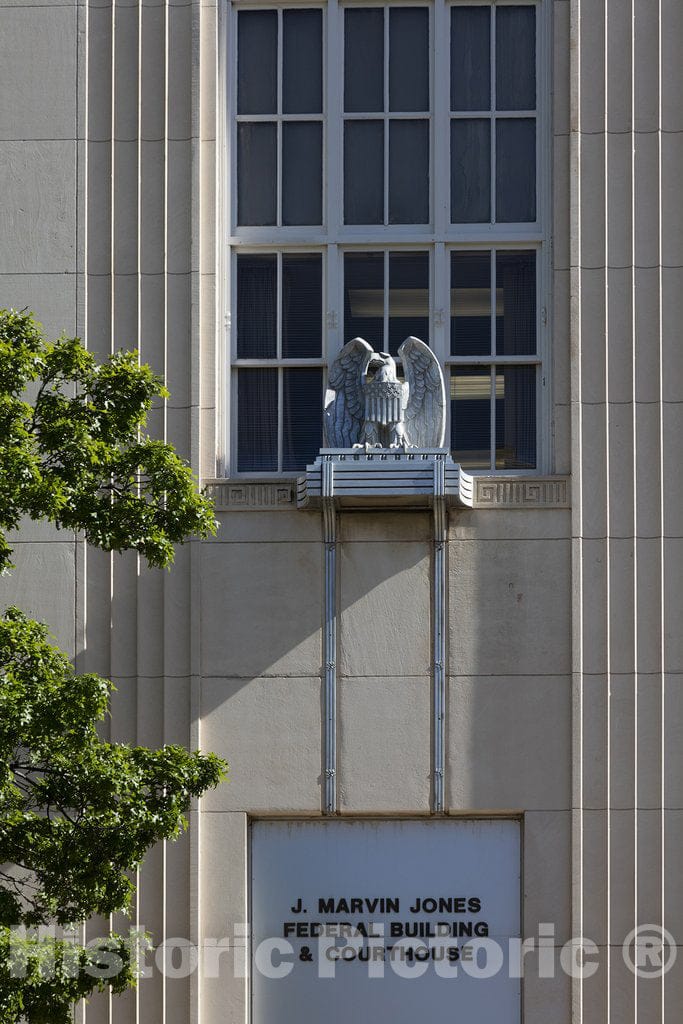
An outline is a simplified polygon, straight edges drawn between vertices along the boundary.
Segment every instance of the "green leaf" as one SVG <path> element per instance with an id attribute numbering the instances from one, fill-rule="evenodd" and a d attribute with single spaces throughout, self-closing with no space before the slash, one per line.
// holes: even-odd
<path id="1" fill-rule="evenodd" d="M 121 936 L 109 935 L 95 948 L 30 935 L 20 940 L 13 928 L 51 924 L 63 925 L 128 909 L 133 891 L 132 875 L 154 843 L 181 835 L 190 803 L 227 776 L 227 764 L 215 756 L 168 745 L 157 750 L 102 741 L 97 727 L 107 714 L 112 683 L 93 674 L 77 674 L 67 656 L 51 643 L 46 626 L 9 607 L 0 624 L 0 1024 L 69 1024 L 73 1003 L 99 989 L 121 992 L 135 983 L 135 958 Z M 138 360 L 136 352 L 119 352 L 100 365 L 76 337 L 47 342 L 33 316 L 26 311 L 0 310 L 0 572 L 11 569 L 11 549 L 7 536 L 27 516 L 81 532 L 90 543 L 111 551 L 137 550 L 152 566 L 171 566 L 175 546 L 191 536 L 206 537 L 217 529 L 212 505 L 198 490 L 191 469 L 170 446 L 144 433 L 146 416 L 155 401 L 169 397 L 162 380 Z M 106 978 L 100 966 L 111 955 L 120 961 L 117 971 Z"/>

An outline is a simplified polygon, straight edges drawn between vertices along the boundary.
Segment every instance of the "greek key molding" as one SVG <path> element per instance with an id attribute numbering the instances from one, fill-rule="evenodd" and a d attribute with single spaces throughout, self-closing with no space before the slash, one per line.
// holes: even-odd
<path id="1" fill-rule="evenodd" d="M 570 479 L 566 477 L 494 477 L 472 476 L 460 473 L 469 486 L 465 489 L 462 478 L 460 484 L 460 503 L 474 508 L 509 509 L 534 508 L 538 509 L 567 508 L 570 504 Z M 297 480 L 269 481 L 250 481 L 210 480 L 205 482 L 206 493 L 214 502 L 217 510 L 291 510 L 297 506 Z M 306 478 L 300 478 L 299 489 L 313 494 L 315 487 L 305 488 Z M 390 463 L 381 463 L 382 469 L 393 467 Z M 299 493 L 299 504 L 305 507 L 304 501 Z M 384 474 L 380 474 L 377 479 L 381 480 Z"/>
<path id="2" fill-rule="evenodd" d="M 266 482 L 262 481 L 214 481 L 205 481 L 206 495 L 213 500 L 217 510 L 273 510 L 294 508 L 296 499 L 295 481 L 285 481 Z"/>
<path id="3" fill-rule="evenodd" d="M 474 477 L 473 508 L 568 508 L 570 503 L 569 478 L 565 477 L 541 478 L 510 478 Z"/>

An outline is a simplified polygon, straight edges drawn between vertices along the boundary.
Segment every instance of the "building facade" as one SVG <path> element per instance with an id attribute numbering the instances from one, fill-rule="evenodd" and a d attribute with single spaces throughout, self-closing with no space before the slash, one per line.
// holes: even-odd
<path id="1" fill-rule="evenodd" d="M 90 0 L 48 3 L 0 3 L 2 35 L 0 306 L 32 307 L 50 334 L 79 334 L 99 357 L 133 345 L 167 382 L 172 398 L 150 416 L 150 430 L 178 447 L 217 503 L 218 535 L 180 547 L 172 573 L 149 572 L 136 558 L 88 550 L 80 538 L 28 523 L 16 541 L 17 569 L 2 596 L 49 622 L 80 671 L 97 671 L 115 681 L 109 738 L 155 746 L 170 741 L 219 753 L 231 763 L 231 780 L 194 807 L 185 839 L 152 850 L 141 869 L 133 917 L 165 950 L 132 994 L 78 1008 L 80 1021 L 234 1024 L 445 1012 L 460 1004 L 481 1021 L 674 1021 L 683 999 L 683 898 L 683 598 L 683 493 L 677 455 L 683 418 L 683 207 L 679 197 L 683 168 L 683 8 L 678 0 L 435 0 L 394 3 Z M 298 483 L 322 447 L 321 413 L 328 366 L 356 334 L 392 355 L 407 334 L 423 338 L 438 356 L 447 385 L 447 448 L 463 470 L 458 498 L 448 502 L 433 486 L 423 500 L 314 501 Z M 363 989 L 357 973 L 300 983 L 302 938 L 292 934 L 295 970 L 280 984 L 254 962 L 257 940 L 309 895 L 326 921 L 394 914 L 375 900 L 453 898 L 449 919 L 481 918 L 490 886 L 491 936 L 533 940 L 521 980 L 452 979 L 388 977 Z M 628 938 L 640 926 L 664 927 L 672 938 L 663 973 Z M 583 972 L 568 942 L 587 939 Z M 348 896 L 368 901 L 359 910 L 336 903 Z"/>

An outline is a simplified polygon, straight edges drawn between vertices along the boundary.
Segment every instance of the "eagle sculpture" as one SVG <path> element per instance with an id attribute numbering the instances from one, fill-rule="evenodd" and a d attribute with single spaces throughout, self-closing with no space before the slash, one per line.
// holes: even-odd
<path id="1" fill-rule="evenodd" d="M 417 338 L 408 337 L 399 348 L 398 357 L 403 366 L 405 383 L 398 379 L 394 357 L 385 352 L 376 353 L 363 338 L 355 338 L 344 346 L 331 368 L 325 402 L 324 422 L 327 447 L 336 448 L 368 447 L 389 448 L 438 448 L 443 446 L 445 417 L 445 399 L 443 379 L 439 363 L 431 349 Z"/>

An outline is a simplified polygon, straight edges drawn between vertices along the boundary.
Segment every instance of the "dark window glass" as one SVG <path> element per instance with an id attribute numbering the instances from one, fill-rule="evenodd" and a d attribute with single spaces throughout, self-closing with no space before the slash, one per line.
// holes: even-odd
<path id="1" fill-rule="evenodd" d="M 276 125 L 272 123 L 239 123 L 237 127 L 238 146 L 237 163 L 238 185 L 238 224 L 243 225 L 272 225 L 276 223 L 276 179 L 277 157 L 276 153 L 277 139 Z"/>
<path id="2" fill-rule="evenodd" d="M 496 126 L 496 220 L 501 223 L 532 222 L 536 220 L 536 127 L 534 119 L 497 119 Z"/>
<path id="3" fill-rule="evenodd" d="M 287 358 L 321 357 L 322 353 L 322 257 L 317 254 L 284 254 L 282 258 L 282 357 Z"/>
<path id="4" fill-rule="evenodd" d="M 464 7 L 456 6 L 451 9 L 451 109 L 455 111 L 482 110 L 490 110 L 490 9 L 486 7 Z"/>
<path id="5" fill-rule="evenodd" d="M 238 15 L 238 99 L 237 108 L 239 114 L 265 114 L 277 112 L 277 11 L 241 11 Z"/>
<path id="6" fill-rule="evenodd" d="M 498 251 L 496 258 L 496 269 L 497 291 L 501 299 L 496 312 L 496 344 L 498 353 L 507 355 L 536 354 L 536 258 L 534 252 Z"/>
<path id="7" fill-rule="evenodd" d="M 379 121 L 346 121 L 344 133 L 344 220 L 346 224 L 383 224 L 384 157 L 383 123 Z"/>
<path id="8" fill-rule="evenodd" d="M 429 220 L 429 128 L 427 120 L 392 120 L 389 126 L 389 224 L 426 224 Z"/>
<path id="9" fill-rule="evenodd" d="M 536 106 L 535 51 L 535 8 L 531 6 L 504 6 L 496 8 L 496 106 L 498 110 L 534 110 Z"/>
<path id="10" fill-rule="evenodd" d="M 261 472 L 278 471 L 277 449 L 278 437 L 278 393 L 277 370 L 268 368 L 238 369 L 238 472 Z"/>
<path id="11" fill-rule="evenodd" d="M 282 199 L 282 224 L 287 225 L 314 225 L 322 223 L 322 124 L 318 122 L 283 122 L 282 131 L 283 142 Z"/>
<path id="12" fill-rule="evenodd" d="M 491 257 L 489 251 L 458 251 L 451 253 L 451 353 L 457 355 L 489 355 L 491 351 Z"/>
<path id="13" fill-rule="evenodd" d="M 451 120 L 451 223 L 476 223 L 489 222 L 491 218 L 490 205 L 490 121 L 486 119 Z"/>
<path id="14" fill-rule="evenodd" d="M 283 12 L 283 110 L 284 114 L 295 113 L 322 113 L 322 12 L 318 10 L 288 10 Z"/>
<path id="15" fill-rule="evenodd" d="M 237 255 L 237 358 L 274 358 L 276 354 L 276 256 Z"/>
<path id="16" fill-rule="evenodd" d="M 498 366 L 497 370 L 496 389 L 496 469 L 526 469 L 535 468 L 536 462 L 536 368 L 532 366 Z"/>
<path id="17" fill-rule="evenodd" d="M 322 444 L 323 377 L 321 368 L 294 368 L 283 370 L 283 471 L 301 470 L 314 461 Z"/>
<path id="18" fill-rule="evenodd" d="M 344 108 L 346 112 L 369 112 L 382 111 L 384 107 L 384 13 L 382 8 L 358 9 L 345 9 L 344 94 Z"/>
<path id="19" fill-rule="evenodd" d="M 344 262 L 344 343 L 361 336 L 377 351 L 384 350 L 383 320 L 384 308 L 384 258 L 382 253 L 345 253 Z"/>
<path id="20" fill-rule="evenodd" d="M 408 336 L 414 336 L 429 344 L 429 254 L 425 252 L 389 253 L 389 352 L 395 356 L 399 347 Z"/>
<path id="21" fill-rule="evenodd" d="M 491 368 L 487 366 L 463 366 L 452 369 L 450 382 L 451 420 L 451 447 L 454 460 L 467 468 L 491 467 Z"/>
<path id="22" fill-rule="evenodd" d="M 389 14 L 389 110 L 394 111 L 429 111 L 429 11 L 425 8 L 391 8 Z"/>

